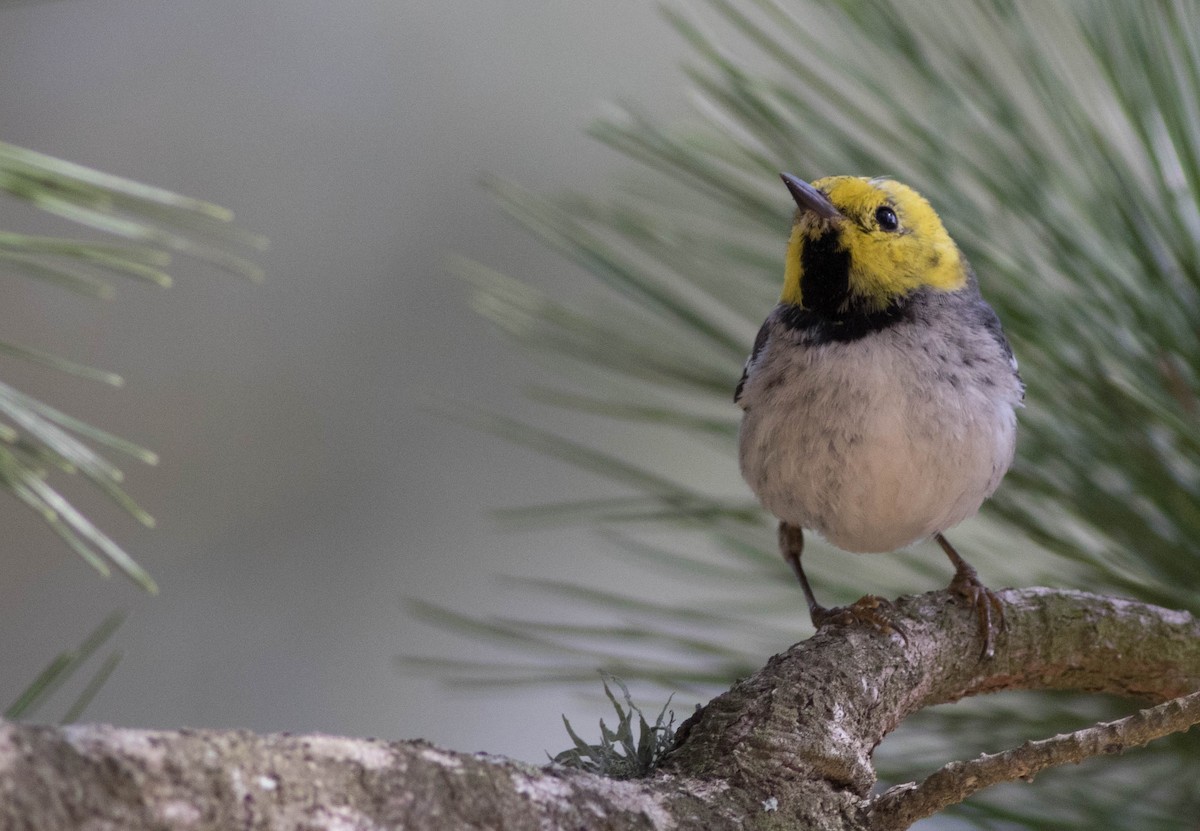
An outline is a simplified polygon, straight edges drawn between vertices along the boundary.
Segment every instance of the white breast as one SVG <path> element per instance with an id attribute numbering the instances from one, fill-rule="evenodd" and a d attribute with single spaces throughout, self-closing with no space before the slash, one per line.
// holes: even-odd
<path id="1" fill-rule="evenodd" d="M 748 381 L 741 401 L 746 410 L 740 436 L 742 473 L 768 510 L 785 521 L 817 531 L 838 547 L 855 552 L 889 552 L 950 528 L 975 513 L 996 488 L 1012 461 L 1015 444 L 1015 407 L 1020 399 L 1020 383 L 978 384 L 979 369 L 957 373 L 956 356 L 897 346 L 893 332 L 883 332 L 860 340 L 812 347 L 766 348 Z"/>

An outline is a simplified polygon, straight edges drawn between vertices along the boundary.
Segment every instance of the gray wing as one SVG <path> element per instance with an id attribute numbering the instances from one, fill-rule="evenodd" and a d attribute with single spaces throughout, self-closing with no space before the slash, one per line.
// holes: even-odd
<path id="1" fill-rule="evenodd" d="M 752 366 L 764 348 L 769 338 L 769 319 L 764 322 L 756 336 L 751 353 L 744 365 L 743 372 L 734 392 L 734 403 L 740 403 L 745 384 L 748 379 Z"/>
<path id="2" fill-rule="evenodd" d="M 981 298 L 976 307 L 976 313 L 979 320 L 999 346 L 1008 360 L 1013 373 L 1021 388 L 1022 398 L 1024 397 L 1024 383 L 1020 376 L 1017 361 L 1010 344 L 1002 328 L 1001 323 L 993 308 Z"/>

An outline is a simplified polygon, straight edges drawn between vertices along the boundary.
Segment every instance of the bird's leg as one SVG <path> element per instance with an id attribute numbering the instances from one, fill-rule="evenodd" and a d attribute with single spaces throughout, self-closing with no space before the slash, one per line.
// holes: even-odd
<path id="1" fill-rule="evenodd" d="M 991 658 L 994 654 L 995 633 L 1005 629 L 1003 604 L 996 594 L 982 584 L 975 568 L 965 561 L 941 533 L 937 533 L 934 537 L 957 570 L 949 586 L 950 590 L 963 596 L 975 610 L 978 616 L 980 633 L 983 639 L 982 658 Z"/>
<path id="2" fill-rule="evenodd" d="M 818 618 L 827 614 L 827 609 L 819 604 L 812 590 L 801 563 L 801 558 L 804 546 L 803 529 L 780 521 L 778 531 L 779 545 L 783 557 L 791 568 L 800 584 L 806 599 L 812 620 L 814 625 L 819 627 Z"/>
<path id="3" fill-rule="evenodd" d="M 884 634 L 897 633 L 907 641 L 905 629 L 888 615 L 893 605 L 885 599 L 874 595 L 866 595 L 850 606 L 826 608 L 817 601 L 801 564 L 804 541 L 802 527 L 780 522 L 778 532 L 779 545 L 783 557 L 793 571 L 804 593 L 814 628 L 820 629 L 827 624 L 838 625 L 865 624 Z"/>

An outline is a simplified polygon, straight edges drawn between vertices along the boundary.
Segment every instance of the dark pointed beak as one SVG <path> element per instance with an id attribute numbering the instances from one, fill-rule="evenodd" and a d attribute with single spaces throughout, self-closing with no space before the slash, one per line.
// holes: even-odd
<path id="1" fill-rule="evenodd" d="M 781 173 L 781 177 L 799 208 L 804 211 L 809 211 L 824 219 L 830 219 L 842 217 L 841 213 L 829 200 L 825 195 L 806 182 L 791 174 Z"/>

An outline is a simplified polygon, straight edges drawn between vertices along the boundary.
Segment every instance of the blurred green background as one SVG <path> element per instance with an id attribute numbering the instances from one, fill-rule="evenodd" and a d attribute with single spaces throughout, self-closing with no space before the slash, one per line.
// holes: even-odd
<path id="1" fill-rule="evenodd" d="M 651 713 L 671 689 L 680 712 L 807 633 L 807 615 L 732 458 L 737 412 L 728 399 L 753 333 L 777 296 L 790 209 L 777 172 L 891 174 L 927 194 L 974 265 L 1012 340 L 1029 388 L 1015 467 L 986 513 L 950 535 L 988 584 L 1087 588 L 1192 610 L 1198 586 L 1200 309 L 1200 9 L 1194 1 L 1131 4 L 892 0 L 699 0 L 665 7 L 431 4 L 312 7 L 49 2 L 0 6 L 0 112 L 8 140 L 221 203 L 273 242 L 261 288 L 178 267 L 179 287 L 165 294 L 128 286 L 106 307 L 16 284 L 0 328 L 12 338 L 126 373 L 128 391 L 95 390 L 15 366 L 11 379 L 162 452 L 162 469 L 132 471 L 130 485 L 163 526 L 126 539 L 165 590 L 151 601 L 123 584 L 102 585 L 11 505 L 16 557 L 5 563 L 6 679 L 16 692 L 46 658 L 119 604 L 134 611 L 116 638 L 128 656 L 88 716 L 127 724 L 240 726 L 430 739 L 535 760 L 564 746 L 558 712 L 580 727 L 598 712 L 598 665 L 625 677 Z M 1184 735 L 1145 751 L 987 792 L 936 825 L 1003 828 L 1193 828 L 1199 801 L 1196 743 Z M 921 713 L 881 746 L 876 758 L 887 782 L 918 776 L 940 763 L 1128 712 L 1130 703 L 1032 693 L 991 697 Z M 929 545 L 891 557 L 855 558 L 816 544 L 805 559 L 822 597 L 844 602 L 866 591 L 895 595 L 945 585 L 950 571 Z M 3 226 L 56 227 L 4 205 Z M 105 505 L 96 514 L 112 525 L 129 522 Z"/>

